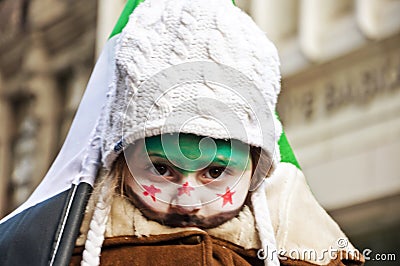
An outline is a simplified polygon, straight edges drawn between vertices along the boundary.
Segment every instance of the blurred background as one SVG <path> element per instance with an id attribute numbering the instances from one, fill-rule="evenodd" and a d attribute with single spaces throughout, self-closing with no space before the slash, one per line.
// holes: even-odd
<path id="1" fill-rule="evenodd" d="M 288 137 L 313 192 L 325 209 L 330 213 L 360 250 L 367 248 L 372 249 L 371 260 L 377 254 L 395 254 L 397 261 L 370 261 L 366 265 L 400 265 L 400 0 L 236 0 L 237 5 L 250 15 L 277 46 L 281 57 L 282 87 L 278 110 Z M 67 133 L 97 57 L 108 37 L 124 5 L 125 0 L 0 0 L 0 217 L 4 216 L 24 201 L 39 183 L 57 154 Z"/>

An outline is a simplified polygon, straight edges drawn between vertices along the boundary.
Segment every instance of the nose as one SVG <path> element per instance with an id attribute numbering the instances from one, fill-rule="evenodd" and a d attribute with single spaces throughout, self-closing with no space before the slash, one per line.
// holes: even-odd
<path id="1" fill-rule="evenodd" d="M 186 182 L 180 185 L 177 189 L 176 193 L 172 198 L 170 203 L 170 207 L 171 211 L 172 211 L 179 214 L 194 214 L 198 212 L 201 208 L 201 201 L 197 192 L 196 193 L 196 188 L 192 187 L 188 181 L 186 181 Z"/>

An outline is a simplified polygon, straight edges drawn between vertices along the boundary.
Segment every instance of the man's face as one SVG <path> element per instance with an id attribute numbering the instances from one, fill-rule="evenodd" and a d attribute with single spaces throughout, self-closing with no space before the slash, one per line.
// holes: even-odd
<path id="1" fill-rule="evenodd" d="M 252 164 L 249 153 L 249 146 L 238 141 L 227 141 L 204 138 L 190 134 L 167 134 L 148 138 L 143 141 L 139 141 L 126 152 L 126 159 L 131 175 L 124 177 L 124 187 L 126 195 L 142 212 L 148 218 L 169 226 L 180 227 L 193 226 L 203 228 L 215 227 L 236 216 L 240 210 L 246 198 L 252 173 Z"/>

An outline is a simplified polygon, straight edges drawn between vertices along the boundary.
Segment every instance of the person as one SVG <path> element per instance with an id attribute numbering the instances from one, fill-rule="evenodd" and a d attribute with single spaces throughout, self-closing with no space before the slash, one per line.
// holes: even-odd
<path id="1" fill-rule="evenodd" d="M 287 152 L 281 124 L 275 112 L 280 86 L 279 58 L 275 47 L 249 16 L 233 5 L 231 0 L 146 0 L 135 9 L 121 33 L 114 40 L 108 65 L 107 84 L 96 83 L 107 88 L 107 95 L 91 137 L 87 155 L 78 160 L 83 163 L 77 176 L 84 181 L 95 172 L 97 177 L 80 228 L 71 257 L 66 256 L 69 265 L 324 265 L 361 265 L 364 261 L 362 255 L 353 247 L 339 227 L 315 200 L 297 163 L 293 158 L 287 161 Z M 63 241 L 54 241 L 56 253 Z M 64 221 L 57 232 L 66 230 Z M 50 265 L 57 260 L 51 255 Z"/>
<path id="2" fill-rule="evenodd" d="M 336 244 L 337 239 L 346 238 L 338 227 L 313 199 L 298 168 L 279 162 L 280 154 L 277 142 L 281 133 L 281 125 L 274 113 L 279 89 L 279 62 L 276 49 L 251 19 L 227 0 L 211 1 L 155 1 L 149 0 L 138 6 L 123 31 L 116 52 L 116 79 L 106 110 L 103 151 L 104 165 L 109 168 L 95 190 L 84 221 L 71 264 L 85 263 L 95 260 L 102 265 L 212 265 L 246 265 L 279 264 L 278 256 L 272 250 L 313 249 L 320 255 L 323 249 Z M 312 263 L 340 263 L 346 260 L 323 258 L 291 258 L 287 253 L 280 257 L 282 264 L 305 265 Z M 352 263 L 361 263 L 362 258 L 345 258 Z M 91 252 L 94 246 L 98 252 Z"/>

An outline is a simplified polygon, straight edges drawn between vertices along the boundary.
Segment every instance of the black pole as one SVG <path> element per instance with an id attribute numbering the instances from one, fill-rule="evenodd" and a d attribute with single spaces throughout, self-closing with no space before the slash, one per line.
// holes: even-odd
<path id="1" fill-rule="evenodd" d="M 68 266 L 75 246 L 75 242 L 79 234 L 82 221 L 84 217 L 86 207 L 93 187 L 87 183 L 83 182 L 78 185 L 72 185 L 67 199 L 65 203 L 63 213 L 55 235 L 53 247 L 49 261 L 49 265 Z"/>

